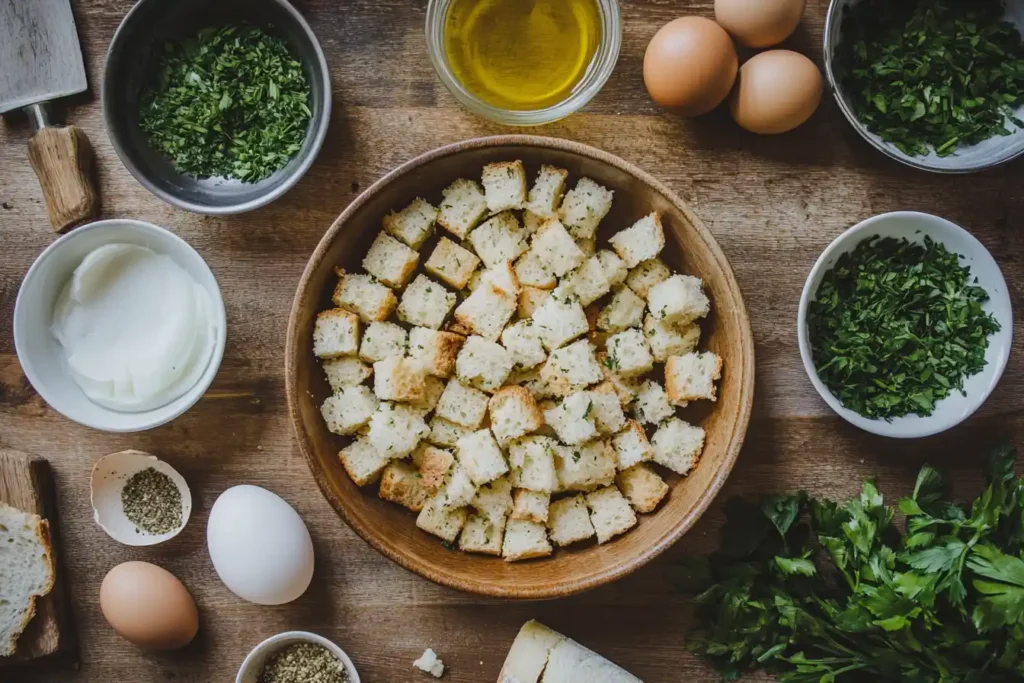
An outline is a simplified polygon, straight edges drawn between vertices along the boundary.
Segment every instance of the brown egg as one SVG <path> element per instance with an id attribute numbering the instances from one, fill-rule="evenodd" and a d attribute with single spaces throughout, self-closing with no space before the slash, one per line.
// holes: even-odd
<path id="1" fill-rule="evenodd" d="M 738 80 L 730 98 L 730 112 L 738 124 L 749 131 L 761 134 L 775 134 L 787 132 L 806 122 L 816 110 L 821 100 L 823 88 L 822 77 L 818 67 L 808 58 L 798 53 L 787 50 L 773 50 L 758 54 L 745 63 L 740 70 Z"/>
<path id="2" fill-rule="evenodd" d="M 754 48 L 770 47 L 782 42 L 792 34 L 800 23 L 805 7 L 806 0 L 715 0 L 715 14 L 717 22 L 743 45 Z"/>
<path id="3" fill-rule="evenodd" d="M 142 648 L 149 650 L 170 650 L 180 648 L 192 641 L 198 630 L 198 612 L 192 597 L 186 588 L 175 576 L 155 565 L 138 561 L 124 563 L 113 568 L 105 577 L 100 590 L 100 606 L 105 619 L 121 637 Z"/>
<path id="4" fill-rule="evenodd" d="M 683 17 L 668 23 L 655 34 L 646 50 L 643 69 L 645 85 L 652 98 L 661 106 L 672 109 L 687 117 L 699 116 L 713 110 L 726 98 L 736 78 L 738 61 L 734 45 L 726 32 L 716 22 L 700 17 Z"/>

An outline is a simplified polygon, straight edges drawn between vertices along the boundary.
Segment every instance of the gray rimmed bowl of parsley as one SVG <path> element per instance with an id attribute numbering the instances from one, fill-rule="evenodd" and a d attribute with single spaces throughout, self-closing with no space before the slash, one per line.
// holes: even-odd
<path id="1" fill-rule="evenodd" d="M 305 19 L 285 0 L 140 0 L 124 18 L 108 49 L 102 89 L 103 114 L 112 145 L 124 165 L 142 185 L 169 204 L 206 215 L 238 214 L 264 206 L 290 190 L 311 166 L 324 141 L 331 116 L 332 99 L 330 77 L 323 51 Z"/>
<path id="2" fill-rule="evenodd" d="M 1012 343 L 1013 321 L 1009 292 L 997 263 L 981 243 L 964 229 L 942 218 L 919 212 L 895 212 L 872 217 L 842 233 L 818 258 L 804 287 L 798 313 L 798 340 L 803 365 L 818 393 L 837 414 L 856 426 L 875 434 L 897 438 L 914 438 L 933 435 L 955 426 L 973 414 L 991 394 L 1006 367 Z"/>

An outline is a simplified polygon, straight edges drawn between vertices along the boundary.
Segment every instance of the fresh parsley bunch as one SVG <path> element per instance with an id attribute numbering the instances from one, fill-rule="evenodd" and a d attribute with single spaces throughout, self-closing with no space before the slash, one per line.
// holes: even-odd
<path id="1" fill-rule="evenodd" d="M 903 683 L 1005 683 L 1024 680 L 1024 480 L 1014 477 L 1015 450 L 1004 446 L 991 454 L 986 465 L 987 487 L 968 509 L 949 501 L 946 479 L 931 466 L 921 468 L 912 496 L 899 501 L 898 509 L 906 518 L 905 534 L 895 524 L 896 509 L 886 505 L 872 482 L 865 483 L 860 497 L 842 505 L 802 494 L 769 496 L 756 505 L 739 499 L 730 502 L 721 555 L 694 559 L 677 569 L 681 587 L 697 593 L 698 627 L 689 640 L 693 650 L 711 659 L 727 681 L 735 680 L 746 670 L 764 668 L 786 683 L 831 683 L 851 681 L 895 681 Z"/>

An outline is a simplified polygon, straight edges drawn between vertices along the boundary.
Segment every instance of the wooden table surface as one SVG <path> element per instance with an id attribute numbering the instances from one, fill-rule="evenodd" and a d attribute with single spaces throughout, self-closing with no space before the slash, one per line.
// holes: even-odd
<path id="1" fill-rule="evenodd" d="M 829 96 L 808 125 L 782 137 L 756 137 L 737 128 L 722 111 L 692 122 L 662 113 L 647 97 L 640 78 L 643 50 L 658 26 L 682 14 L 712 14 L 712 0 L 624 0 L 624 50 L 610 82 L 585 111 L 535 132 L 586 142 L 632 161 L 664 181 L 689 203 L 714 233 L 734 267 L 751 315 L 758 357 L 756 408 L 744 451 L 723 495 L 693 532 L 658 561 L 620 582 L 575 598 L 545 603 L 509 603 L 462 594 L 413 576 L 376 553 L 347 528 L 321 496 L 295 446 L 286 413 L 283 365 L 285 322 L 299 274 L 322 234 L 351 199 L 390 168 L 433 147 L 472 137 L 509 131 L 461 109 L 434 76 L 422 37 L 426 0 L 310 0 L 299 4 L 325 49 L 334 84 L 334 121 L 319 160 L 296 188 L 270 207 L 240 216 L 213 219 L 173 209 L 149 194 L 120 164 L 105 135 L 98 98 L 103 54 L 130 0 L 74 0 L 92 94 L 71 107 L 67 118 L 85 129 L 97 150 L 104 215 L 146 220 L 173 230 L 203 254 L 219 280 L 227 308 L 230 341 L 213 388 L 190 412 L 163 428 L 136 435 L 104 434 L 73 424 L 49 408 L 27 383 L 15 354 L 11 325 L 18 285 L 35 257 L 54 240 L 26 154 L 27 123 L 8 119 L 0 130 L 0 446 L 46 456 L 56 471 L 67 569 L 82 646 L 79 672 L 0 674 L 0 680 L 25 683 L 173 681 L 177 683 L 230 682 L 247 651 L 265 637 L 290 628 L 316 631 L 338 642 L 355 660 L 365 682 L 429 681 L 410 664 L 429 645 L 451 666 L 445 680 L 473 683 L 493 682 L 516 631 L 526 619 L 538 618 L 627 667 L 649 683 L 713 679 L 710 671 L 684 649 L 691 607 L 669 584 L 665 571 L 680 555 L 712 549 L 724 499 L 733 494 L 798 487 L 840 497 L 856 492 L 862 479 L 874 475 L 890 497 L 907 492 L 923 459 L 954 468 L 964 495 L 976 493 L 980 456 L 997 439 L 1024 435 L 1021 391 L 1024 369 L 1018 343 L 1000 386 L 977 416 L 943 436 L 905 444 L 860 433 L 833 415 L 815 393 L 801 366 L 794 327 L 800 290 L 817 255 L 845 228 L 873 214 L 908 208 L 936 213 L 967 227 L 990 249 L 1003 268 L 1015 305 L 1022 303 L 1024 240 L 1013 217 L 1024 215 L 1020 163 L 972 177 L 945 177 L 916 172 L 885 159 L 857 137 Z M 240 482 L 264 486 L 284 496 L 306 520 L 317 548 L 317 569 L 310 591 L 294 604 L 268 608 L 243 603 L 218 582 L 205 548 L 204 529 L 209 508 L 222 490 Z M 89 502 L 89 469 L 100 456 L 129 447 L 150 451 L 172 462 L 190 482 L 196 506 L 189 526 L 176 540 L 151 550 L 120 547 L 93 524 Z M 110 567 L 134 558 L 156 562 L 177 575 L 195 595 L 203 621 L 199 639 L 181 652 L 145 655 L 110 631 L 98 608 L 99 585 Z M 809 0 L 804 23 L 788 44 L 820 62 L 825 0 Z"/>

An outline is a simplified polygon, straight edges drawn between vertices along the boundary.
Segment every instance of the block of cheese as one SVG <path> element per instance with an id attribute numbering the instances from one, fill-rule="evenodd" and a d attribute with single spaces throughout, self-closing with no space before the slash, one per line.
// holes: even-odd
<path id="1" fill-rule="evenodd" d="M 498 683 L 642 683 L 642 681 L 606 659 L 570 639 L 535 621 L 531 620 L 522 627 L 511 648 L 499 676 Z"/>

